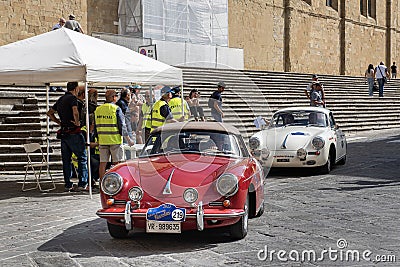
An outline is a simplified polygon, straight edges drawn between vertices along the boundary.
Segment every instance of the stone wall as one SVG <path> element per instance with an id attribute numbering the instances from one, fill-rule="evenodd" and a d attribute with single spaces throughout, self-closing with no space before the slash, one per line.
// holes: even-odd
<path id="1" fill-rule="evenodd" d="M 332 8 L 325 5 L 326 1 L 306 0 L 228 0 L 229 6 L 229 47 L 244 48 L 245 69 L 331 74 L 362 75 L 370 62 L 375 65 L 383 60 L 389 67 L 393 61 L 400 61 L 400 41 L 399 20 L 400 0 L 377 0 L 376 18 L 366 17 L 360 14 L 359 1 L 337 0 L 337 7 Z M 118 21 L 118 0 L 0 0 L 0 46 L 49 31 L 62 15 L 67 18 L 70 13 L 74 13 L 84 30 L 89 35 L 93 32 L 117 33 L 118 28 L 113 22 Z"/>
<path id="2" fill-rule="evenodd" d="M 340 20 L 338 11 L 326 6 L 324 1 L 312 1 L 313 5 L 309 5 L 303 1 L 293 1 L 288 11 L 289 13 L 289 32 L 286 37 L 290 48 L 287 55 L 290 60 L 285 70 L 295 72 L 318 73 L 324 73 L 337 74 L 340 70 L 340 35 L 339 26 Z"/>
<path id="3" fill-rule="evenodd" d="M 229 32 L 229 47 L 244 48 L 244 61 L 246 69 L 261 70 L 283 71 L 284 35 L 283 0 L 279 1 L 267 0 L 229 0 L 229 12 L 228 16 Z"/>
<path id="4" fill-rule="evenodd" d="M 72 13 L 76 16 L 76 20 L 79 21 L 85 33 L 90 34 L 95 31 L 100 32 L 117 33 L 118 27 L 114 25 L 114 21 L 118 21 L 118 0 L 60 0 L 56 1 L 52 0 L 0 0 L 0 46 L 30 37 L 49 31 L 58 21 L 61 16 L 68 19 L 68 15 Z"/>
<path id="5" fill-rule="evenodd" d="M 87 3 L 88 7 L 87 20 L 88 21 L 87 28 L 89 33 L 96 32 L 101 32 L 117 34 L 118 32 L 118 26 L 114 25 L 114 22 L 118 22 L 118 0 L 88 0 Z"/>
<path id="6" fill-rule="evenodd" d="M 87 1 L 85 0 L 66 1 L 42 0 L 0 0 L 0 45 L 6 44 L 20 40 L 40 34 L 51 30 L 52 26 L 57 23 L 60 17 L 68 18 L 68 14 L 72 13 L 76 16 L 76 20 L 80 22 L 86 33 L 87 29 Z"/>
<path id="7" fill-rule="evenodd" d="M 366 17 L 360 14 L 360 1 L 338 0 L 335 8 L 325 6 L 327 1 L 277 0 L 229 0 L 229 46 L 243 48 L 245 56 L 245 68 L 252 69 L 329 74 L 364 75 L 365 70 L 371 62 L 374 66 L 383 60 L 389 67 L 393 61 L 400 61 L 400 41 L 399 20 L 400 0 L 377 0 L 376 13 L 376 18 Z"/>

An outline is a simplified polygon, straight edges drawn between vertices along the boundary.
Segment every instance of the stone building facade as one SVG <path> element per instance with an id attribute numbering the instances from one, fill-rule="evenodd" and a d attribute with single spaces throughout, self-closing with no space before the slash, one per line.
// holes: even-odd
<path id="1" fill-rule="evenodd" d="M 118 21 L 118 0 L 61 0 L 57 1 L 49 0 L 0 0 L 0 46 L 30 37 L 49 31 L 53 25 L 57 23 L 60 17 L 68 18 L 71 13 L 76 16 L 76 20 L 80 22 L 85 33 L 90 34 L 93 32 L 100 32 L 117 33 L 119 27 L 114 25 L 114 21 Z"/>
<path id="2" fill-rule="evenodd" d="M 244 48 L 245 66 L 249 69 L 269 70 L 278 71 L 352 75 L 363 75 L 369 63 L 375 65 L 383 60 L 389 67 L 393 61 L 399 60 L 400 46 L 399 22 L 400 0 L 274 0 L 229 0 L 229 46 Z"/>
<path id="3" fill-rule="evenodd" d="M 400 56 L 400 45 L 399 16 L 400 0 L 261 0 L 229 0 L 229 47 L 244 48 L 245 65 L 247 69 L 343 75 L 362 75 L 370 62 L 375 65 L 383 60 L 388 66 Z M 117 33 L 118 29 L 114 22 L 118 21 L 118 0 L 61 0 L 57 1 L 47 0 L 0 0 L 0 46 L 49 31 L 62 15 L 67 18 L 70 13 L 74 14 L 87 34 L 95 32 Z"/>

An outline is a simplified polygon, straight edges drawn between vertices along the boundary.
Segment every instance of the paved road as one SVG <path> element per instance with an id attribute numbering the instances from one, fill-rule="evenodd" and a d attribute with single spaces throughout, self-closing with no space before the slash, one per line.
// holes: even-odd
<path id="1" fill-rule="evenodd" d="M 395 256 L 398 263 L 384 262 L 378 266 L 400 266 L 400 227 L 399 222 L 400 204 L 400 175 L 398 171 L 400 164 L 400 136 L 393 132 L 350 137 L 348 164 L 339 166 L 328 175 L 314 175 L 308 172 L 296 170 L 289 172 L 274 171 L 269 174 L 266 184 L 267 206 L 266 213 L 261 217 L 250 221 L 250 232 L 244 240 L 232 242 L 227 235 L 217 231 L 187 232 L 180 235 L 153 235 L 137 232 L 128 240 L 114 240 L 108 234 L 105 221 L 96 217 L 95 211 L 100 207 L 97 194 L 92 200 L 85 194 L 57 192 L 43 194 L 36 192 L 22 193 L 14 178 L 0 177 L 0 266 L 188 266 L 377 266 L 373 261 L 378 257 L 392 261 Z M 355 260 L 358 251 L 360 262 Z"/>

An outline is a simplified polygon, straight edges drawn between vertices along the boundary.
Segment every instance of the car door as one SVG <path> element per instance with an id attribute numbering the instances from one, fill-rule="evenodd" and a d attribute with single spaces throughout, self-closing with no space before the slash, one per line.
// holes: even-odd
<path id="1" fill-rule="evenodd" d="M 329 116 L 330 126 L 335 135 L 336 139 L 336 160 L 337 160 L 343 157 L 346 153 L 346 149 L 347 145 L 345 137 L 345 135 L 342 131 L 338 126 L 335 121 L 332 113 L 330 113 Z"/>

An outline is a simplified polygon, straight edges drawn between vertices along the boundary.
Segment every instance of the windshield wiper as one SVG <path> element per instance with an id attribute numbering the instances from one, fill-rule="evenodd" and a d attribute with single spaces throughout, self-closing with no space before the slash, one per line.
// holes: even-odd
<path id="1" fill-rule="evenodd" d="M 299 122 L 295 123 L 292 123 L 284 125 L 285 127 L 288 126 L 301 125 L 305 126 L 304 125 L 303 123 L 297 123 Z"/>
<path id="2" fill-rule="evenodd" d="M 211 155 L 215 155 L 232 156 L 238 156 L 232 151 L 226 151 L 214 150 L 211 150 L 207 151 L 203 151 L 202 154 Z"/>

